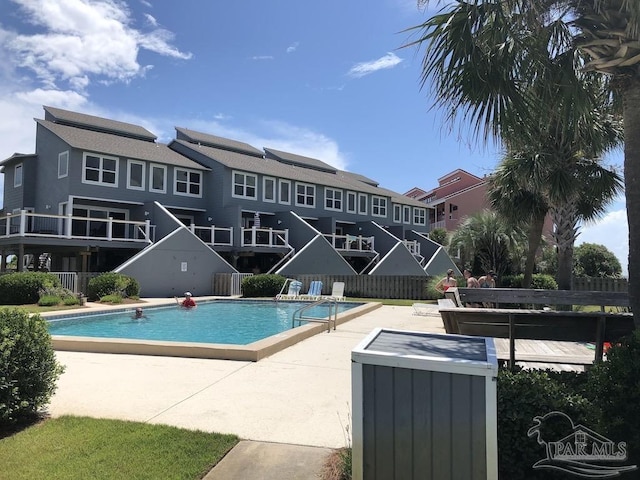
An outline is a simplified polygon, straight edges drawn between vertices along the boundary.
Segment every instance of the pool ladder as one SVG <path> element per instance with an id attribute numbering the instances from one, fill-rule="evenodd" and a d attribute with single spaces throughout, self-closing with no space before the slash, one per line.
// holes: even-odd
<path id="1" fill-rule="evenodd" d="M 324 299 L 320 299 L 296 310 L 292 317 L 292 328 L 296 327 L 296 321 L 300 325 L 304 322 L 323 323 L 327 323 L 327 332 L 330 332 L 332 322 L 334 331 L 336 329 L 338 308 L 338 303 L 336 299 L 330 298 L 326 298 Z M 305 315 L 305 312 L 312 308 L 324 304 L 329 304 L 329 316 L 322 318 Z"/>

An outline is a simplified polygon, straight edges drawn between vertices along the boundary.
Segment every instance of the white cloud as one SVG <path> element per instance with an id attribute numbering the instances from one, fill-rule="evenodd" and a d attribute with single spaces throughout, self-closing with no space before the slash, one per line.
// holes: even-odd
<path id="1" fill-rule="evenodd" d="M 286 53 L 292 53 L 296 51 L 299 45 L 299 42 L 294 42 L 293 44 L 288 47 L 287 46 Z"/>
<path id="2" fill-rule="evenodd" d="M 250 58 L 253 60 L 273 60 L 274 58 L 274 56 L 268 55 L 264 55 L 260 56 L 254 56 Z"/>
<path id="3" fill-rule="evenodd" d="M 609 211 L 602 219 L 594 223 L 587 224 L 583 227 L 579 236 L 576 242 L 576 246 L 583 243 L 594 243 L 603 245 L 616 255 L 622 266 L 624 276 L 628 276 L 628 251 L 629 253 L 627 214 L 626 209 L 623 204 L 621 209 L 618 203 L 615 210 Z"/>
<path id="4" fill-rule="evenodd" d="M 390 51 L 384 56 L 376 60 L 366 62 L 362 62 L 355 65 L 350 69 L 347 75 L 352 77 L 359 78 L 384 69 L 393 68 L 404 60 L 399 57 Z"/>
<path id="5" fill-rule="evenodd" d="M 145 17 L 150 25 L 157 27 L 158 25 L 156 18 L 149 14 L 144 14 Z"/>
<path id="6" fill-rule="evenodd" d="M 183 52 L 170 44 L 174 38 L 173 33 L 152 24 L 153 28 L 149 33 L 133 28 L 131 14 L 126 4 L 118 0 L 58 0 L 54 2 L 46 0 L 12 0 L 19 5 L 23 20 L 33 25 L 37 32 L 32 34 L 20 34 L 8 31 L 1 32 L 0 36 L 3 58 L 12 58 L 13 64 L 34 72 L 38 80 L 48 89 L 57 88 L 62 81 L 78 90 L 86 88 L 93 79 L 113 81 L 128 81 L 134 77 L 143 75 L 148 67 L 138 64 L 139 49 L 143 48 L 164 56 L 183 59 L 190 59 L 192 54 Z M 147 20 L 156 20 L 147 15 Z"/>

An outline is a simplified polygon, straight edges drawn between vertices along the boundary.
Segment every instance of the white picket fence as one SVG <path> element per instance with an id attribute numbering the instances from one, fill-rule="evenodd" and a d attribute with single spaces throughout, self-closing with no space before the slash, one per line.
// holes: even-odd
<path id="1" fill-rule="evenodd" d="M 254 275 L 251 273 L 231 273 L 231 277 L 230 296 L 237 296 L 242 295 L 242 291 L 241 287 L 242 281 L 244 278 Z"/>
<path id="2" fill-rule="evenodd" d="M 63 288 L 65 288 L 75 293 L 79 293 L 78 288 L 78 276 L 76 272 L 49 272 L 52 274 L 58 276 L 61 282 Z"/>

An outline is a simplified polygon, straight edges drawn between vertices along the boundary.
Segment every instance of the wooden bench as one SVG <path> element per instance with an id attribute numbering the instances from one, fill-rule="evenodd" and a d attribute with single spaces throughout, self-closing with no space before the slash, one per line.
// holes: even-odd
<path id="1" fill-rule="evenodd" d="M 629 313 L 605 312 L 605 306 L 624 307 L 628 306 L 628 295 L 620 292 L 580 292 L 551 290 L 450 288 L 444 295 L 452 302 L 447 306 L 441 306 L 440 313 L 447 333 L 483 336 L 509 339 L 509 363 L 512 368 L 515 363 L 515 339 L 548 340 L 595 343 L 595 360 L 603 360 L 603 342 L 614 342 L 634 330 L 633 316 Z M 485 303 L 501 304 L 570 305 L 597 305 L 601 307 L 599 311 L 588 312 L 584 311 L 506 308 L 480 308 L 464 307 L 468 303 Z"/>

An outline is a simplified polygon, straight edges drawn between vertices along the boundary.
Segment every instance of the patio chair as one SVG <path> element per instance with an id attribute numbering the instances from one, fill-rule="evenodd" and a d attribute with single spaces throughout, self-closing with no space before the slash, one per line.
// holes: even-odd
<path id="1" fill-rule="evenodd" d="M 330 295 L 324 295 L 320 298 L 339 301 L 343 301 L 347 298 L 344 295 L 345 282 L 333 282 L 332 286 L 332 290 Z"/>
<path id="2" fill-rule="evenodd" d="M 276 295 L 276 300 L 289 300 L 298 298 L 300 295 L 300 291 L 302 287 L 302 282 L 298 281 L 299 280 L 288 279 L 290 283 L 288 287 L 287 293 L 280 293 Z"/>
<path id="3" fill-rule="evenodd" d="M 322 291 L 323 283 L 322 281 L 311 281 L 308 292 L 300 296 L 300 298 L 311 300 L 318 300 L 321 296 Z"/>

